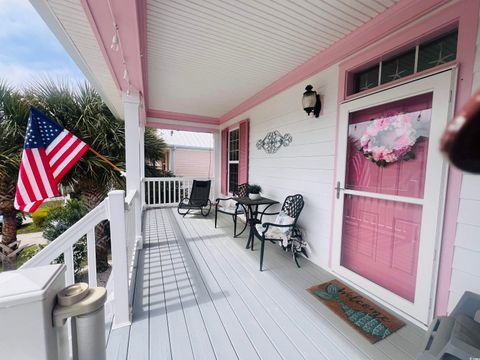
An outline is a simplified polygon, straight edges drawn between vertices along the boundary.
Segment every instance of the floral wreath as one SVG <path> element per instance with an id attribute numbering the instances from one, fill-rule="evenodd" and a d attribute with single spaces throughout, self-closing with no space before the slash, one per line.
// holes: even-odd
<path id="1" fill-rule="evenodd" d="M 376 119 L 369 124 L 359 141 L 360 146 L 359 150 L 365 157 L 373 162 L 378 166 L 383 167 L 399 160 L 407 160 L 414 159 L 415 155 L 413 149 L 417 139 L 417 132 L 413 125 L 411 117 L 405 114 L 400 114 L 395 116 Z"/>

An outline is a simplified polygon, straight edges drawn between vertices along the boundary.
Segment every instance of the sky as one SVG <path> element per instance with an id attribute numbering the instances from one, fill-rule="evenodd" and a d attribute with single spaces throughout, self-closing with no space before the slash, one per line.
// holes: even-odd
<path id="1" fill-rule="evenodd" d="M 66 52 L 28 0 L 0 0 L 0 79 L 5 81 L 14 87 L 21 88 L 46 78 L 65 81 L 74 83 L 84 80 L 84 76 Z"/>

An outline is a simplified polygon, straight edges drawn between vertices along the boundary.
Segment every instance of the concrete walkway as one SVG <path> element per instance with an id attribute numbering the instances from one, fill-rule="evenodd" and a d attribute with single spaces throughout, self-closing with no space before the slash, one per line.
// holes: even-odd
<path id="1" fill-rule="evenodd" d="M 17 238 L 20 242 L 20 246 L 26 245 L 30 245 L 39 244 L 44 245 L 48 243 L 48 241 L 42 237 L 42 232 L 34 232 L 36 233 L 19 234 L 18 233 Z"/>

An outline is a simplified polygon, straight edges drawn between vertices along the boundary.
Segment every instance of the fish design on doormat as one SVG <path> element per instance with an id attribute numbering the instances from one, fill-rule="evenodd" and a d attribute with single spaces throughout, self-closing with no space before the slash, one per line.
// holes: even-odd
<path id="1" fill-rule="evenodd" d="M 383 324 L 380 320 L 375 318 L 367 313 L 350 308 L 346 303 L 339 298 L 338 287 L 332 283 L 327 286 L 326 291 L 315 290 L 315 294 L 325 300 L 332 300 L 339 303 L 348 320 L 363 331 L 380 339 L 383 339 L 392 333 L 388 327 Z"/>

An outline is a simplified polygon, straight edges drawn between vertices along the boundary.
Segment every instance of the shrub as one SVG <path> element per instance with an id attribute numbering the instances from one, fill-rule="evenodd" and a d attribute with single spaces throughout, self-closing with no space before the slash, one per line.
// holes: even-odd
<path id="1" fill-rule="evenodd" d="M 52 210 L 60 208 L 63 208 L 64 202 L 63 204 L 63 200 L 55 200 L 53 201 L 47 201 L 43 203 L 42 204 L 32 215 L 32 219 L 37 228 L 42 229 L 43 229 L 47 222 L 48 215 Z"/>
<path id="2" fill-rule="evenodd" d="M 261 186 L 259 185 L 254 184 L 250 184 L 249 186 L 248 184 L 248 192 L 252 194 L 259 194 L 262 190 Z"/>
<path id="3" fill-rule="evenodd" d="M 46 223 L 49 210 L 48 208 L 43 208 L 36 210 L 32 215 L 32 219 L 34 224 L 39 228 L 43 228 L 44 227 Z"/>
<path id="4" fill-rule="evenodd" d="M 44 248 L 44 245 L 35 244 L 30 246 L 29 246 L 21 251 L 21 252 L 17 258 L 17 269 L 21 266 L 35 255 Z"/>
<path id="5" fill-rule="evenodd" d="M 62 207 L 51 209 L 47 217 L 45 227 L 43 233 L 43 237 L 49 241 L 53 241 L 70 227 L 82 218 L 88 211 L 84 203 L 78 199 L 71 199 Z M 83 237 L 74 245 L 73 252 L 75 272 L 78 272 L 82 268 L 87 256 L 87 249 L 85 236 Z M 63 262 L 63 255 L 56 261 L 59 262 Z"/>

